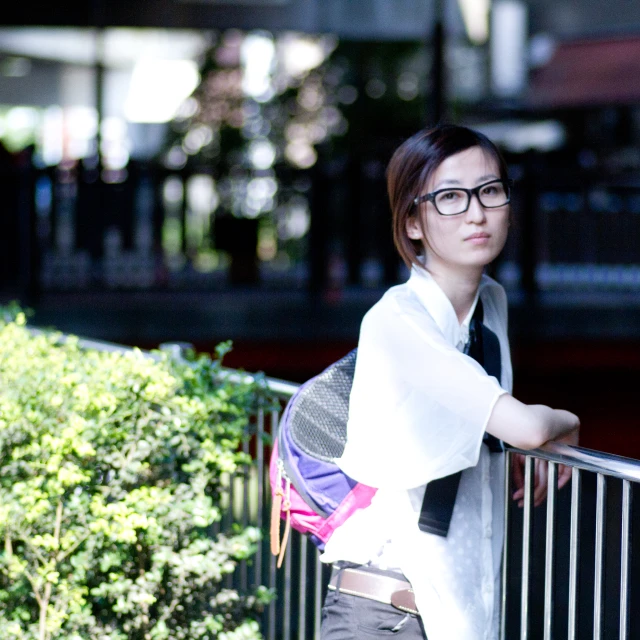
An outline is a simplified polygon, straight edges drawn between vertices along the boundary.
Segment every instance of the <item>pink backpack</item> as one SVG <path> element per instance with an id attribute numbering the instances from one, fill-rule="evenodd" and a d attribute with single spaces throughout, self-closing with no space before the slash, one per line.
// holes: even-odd
<path id="1" fill-rule="evenodd" d="M 320 374 L 303 384 L 290 400 L 285 409 L 274 440 L 270 464 L 270 484 L 273 498 L 271 516 L 271 552 L 278 557 L 278 568 L 282 563 L 291 527 L 308 536 L 321 551 L 336 529 L 358 510 L 367 507 L 376 493 L 376 489 L 355 481 L 344 473 L 333 461 L 342 454 L 346 440 L 349 397 L 354 373 L 357 350 L 353 350 Z M 280 519 L 286 520 L 282 541 L 280 537 Z"/>

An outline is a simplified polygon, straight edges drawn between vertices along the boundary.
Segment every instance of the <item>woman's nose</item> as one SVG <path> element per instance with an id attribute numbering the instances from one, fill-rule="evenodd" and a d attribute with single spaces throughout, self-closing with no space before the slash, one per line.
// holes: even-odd
<path id="1" fill-rule="evenodd" d="M 477 196 L 474 193 L 471 197 L 468 209 L 467 208 L 466 216 L 468 221 L 478 223 L 484 222 L 486 218 L 486 213 L 479 200 Z"/>

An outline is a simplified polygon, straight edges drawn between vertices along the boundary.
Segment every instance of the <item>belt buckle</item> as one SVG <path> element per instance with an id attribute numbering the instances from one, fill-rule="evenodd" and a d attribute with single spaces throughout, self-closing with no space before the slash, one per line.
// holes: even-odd
<path id="1" fill-rule="evenodd" d="M 419 615 L 416 607 L 413 589 L 404 589 L 396 591 L 391 594 L 391 605 L 404 612 Z"/>

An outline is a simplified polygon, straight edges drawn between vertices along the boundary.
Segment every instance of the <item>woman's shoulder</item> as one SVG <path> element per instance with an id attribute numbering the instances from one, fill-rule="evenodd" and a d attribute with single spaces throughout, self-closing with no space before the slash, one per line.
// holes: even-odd
<path id="1" fill-rule="evenodd" d="M 399 315 L 428 314 L 418 297 L 406 281 L 405 283 L 393 286 L 387 290 L 377 302 L 368 311 L 364 317 L 364 321 L 370 321 Z"/>
<path id="2" fill-rule="evenodd" d="M 480 285 L 480 289 L 482 293 L 485 289 L 493 295 L 504 295 L 506 298 L 506 293 L 504 288 L 501 284 L 491 277 L 484 273 L 481 278 Z"/>
<path id="3" fill-rule="evenodd" d="M 417 331 L 422 337 L 429 336 L 439 337 L 442 332 L 434 318 L 411 287 L 405 283 L 391 287 L 365 315 L 362 321 L 360 333 L 360 342 L 372 341 L 378 345 L 389 341 L 395 342 L 400 334 L 404 334 L 404 340 L 411 340 Z"/>
<path id="4" fill-rule="evenodd" d="M 485 274 L 481 280 L 479 290 L 485 312 L 485 317 L 491 325 L 492 320 L 498 321 L 506 325 L 508 313 L 508 302 L 506 292 L 503 286 L 495 280 Z"/>

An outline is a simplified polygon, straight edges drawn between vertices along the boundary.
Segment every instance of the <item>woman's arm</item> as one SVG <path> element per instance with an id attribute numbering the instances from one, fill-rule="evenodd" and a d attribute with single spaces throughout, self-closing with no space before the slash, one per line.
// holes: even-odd
<path id="1" fill-rule="evenodd" d="M 572 445 L 578 445 L 579 419 L 573 413 L 563 410 L 556 410 L 544 405 L 526 405 L 506 393 L 497 400 L 487 426 L 487 432 L 520 449 L 534 449 L 551 440 Z M 534 470 L 534 506 L 539 506 L 544 500 L 547 494 L 547 460 L 536 459 Z M 515 490 L 512 497 L 522 507 L 524 503 L 524 456 L 517 454 L 513 458 L 513 479 Z M 558 465 L 558 488 L 563 487 L 571 478 L 571 468 L 563 465 Z"/>
<path id="2" fill-rule="evenodd" d="M 569 411 L 554 409 L 544 405 L 527 405 L 517 400 L 509 394 L 503 394 L 496 402 L 486 427 L 487 432 L 515 447 L 522 449 L 534 449 L 551 440 L 560 440 L 569 444 L 577 444 L 580 423 L 578 417 Z"/>

